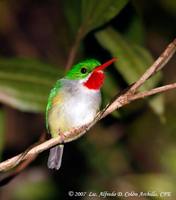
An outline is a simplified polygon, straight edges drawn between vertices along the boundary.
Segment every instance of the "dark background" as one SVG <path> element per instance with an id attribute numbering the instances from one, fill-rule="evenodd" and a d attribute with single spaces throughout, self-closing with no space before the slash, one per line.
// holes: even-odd
<path id="1" fill-rule="evenodd" d="M 18 176 L 0 190 L 0 200 L 8 200 L 69 199 L 68 191 L 81 192 L 94 192 L 98 193 L 102 191 L 130 192 L 134 191 L 139 192 L 171 192 L 171 197 L 166 199 L 175 199 L 176 183 L 176 139 L 175 130 L 176 108 L 175 103 L 176 95 L 174 90 L 163 95 L 134 102 L 102 120 L 83 137 L 78 140 L 66 145 L 61 169 L 57 171 L 48 170 L 46 165 L 47 161 L 48 151 L 44 152 Z M 84 17 L 80 15 L 81 11 L 82 1 L 64 1 L 48 0 L 39 1 L 21 0 L 15 1 L 5 0 L 0 2 L 0 102 L 0 138 L 0 149 L 1 159 L 4 160 L 21 152 L 38 140 L 40 136 L 45 130 L 44 112 L 49 90 L 57 79 L 63 76 L 68 59 L 70 50 L 78 36 L 77 32 Z M 84 58 L 93 57 L 103 62 L 114 56 L 119 57 L 116 66 L 108 68 L 107 81 L 103 93 L 103 102 L 107 102 L 120 90 L 124 89 L 145 71 L 151 61 L 143 58 L 140 53 L 134 50 L 132 45 L 137 45 L 143 48 L 156 59 L 168 44 L 176 35 L 176 2 L 172 0 L 157 0 L 153 1 L 135 0 L 124 4 L 124 8 L 112 17 L 98 25 L 96 19 L 94 28 L 87 29 L 78 43 L 78 48 L 74 63 Z M 175 56 L 163 70 L 158 79 L 152 82 L 152 87 L 174 82 L 176 79 Z M 120 35 L 120 40 L 110 35 L 119 50 L 114 47 L 106 48 L 105 39 L 96 34 L 102 31 L 106 31 L 109 27 L 113 27 L 114 32 Z M 22 79 L 37 77 L 39 81 L 32 85 L 21 82 L 16 86 L 19 75 Z M 99 7 L 107 1 L 97 1 L 92 10 L 93 15 L 101 11 Z M 13 103 L 10 103 L 8 98 L 2 99 L 4 87 Z M 71 199 L 101 199 L 97 197 L 71 197 Z M 134 59 L 141 66 L 136 76 Z M 33 105 L 39 95 L 41 99 L 37 106 Z M 46 62 L 50 72 L 43 73 Z M 127 70 L 123 70 L 123 59 L 126 63 Z M 129 54 L 124 54 L 126 48 L 131 50 Z M 153 199 L 148 196 L 140 199 Z M 28 65 L 32 65 L 31 69 L 26 69 Z M 47 86 L 41 84 L 50 81 Z M 17 106 L 14 100 L 20 100 Z M 106 9 L 102 16 L 107 14 Z M 73 10 L 73 14 L 67 10 Z M 13 92 L 19 92 L 19 96 Z M 42 63 L 37 63 L 38 59 Z"/>

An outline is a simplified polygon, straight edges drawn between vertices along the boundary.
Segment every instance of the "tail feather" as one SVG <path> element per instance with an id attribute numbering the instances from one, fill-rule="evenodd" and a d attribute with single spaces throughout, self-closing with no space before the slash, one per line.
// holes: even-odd
<path id="1" fill-rule="evenodd" d="M 50 149 L 50 152 L 48 160 L 48 168 L 53 169 L 59 170 L 59 169 L 61 166 L 63 153 L 64 147 L 64 145 L 60 145 L 55 147 L 54 147 Z"/>

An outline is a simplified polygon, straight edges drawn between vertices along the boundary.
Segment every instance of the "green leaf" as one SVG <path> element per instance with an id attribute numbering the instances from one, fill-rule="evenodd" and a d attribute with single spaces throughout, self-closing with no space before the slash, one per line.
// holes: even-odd
<path id="1" fill-rule="evenodd" d="M 4 146 L 4 140 L 5 126 L 4 113 L 2 109 L 0 111 L 0 160 L 1 160 L 3 148 Z"/>
<path id="2" fill-rule="evenodd" d="M 128 83 L 130 84 L 136 81 L 144 72 L 150 65 L 153 61 L 153 60 L 149 53 L 143 48 L 137 45 L 131 43 L 125 40 L 118 32 L 111 28 L 106 29 L 97 33 L 96 32 L 96 37 L 101 45 L 106 49 L 114 56 L 118 58 L 118 60 L 115 64 L 116 68 L 121 74 L 127 82 Z M 160 78 L 160 75 L 157 75 L 154 80 L 149 83 L 152 86 L 156 84 Z"/>
<path id="3" fill-rule="evenodd" d="M 135 42 L 137 44 L 143 45 L 144 43 L 145 32 L 144 29 L 141 18 L 135 13 L 136 14 L 133 14 L 130 20 L 130 22 L 127 27 L 125 32 L 124 33 L 125 38 L 126 38 L 131 41 Z"/>
<path id="4" fill-rule="evenodd" d="M 43 112 L 45 109 L 48 96 L 50 90 L 55 81 L 63 75 L 63 72 L 48 65 L 36 60 L 24 59 L 8 59 L 0 58 L 0 101 L 17 109 L 24 111 L 39 112 Z"/>
<path id="5" fill-rule="evenodd" d="M 129 1 L 127 0 L 115 0 L 117 1 L 111 0 L 101 0 L 101 2 L 98 0 L 82 0 L 82 11 L 81 15 L 82 21 L 82 26 L 86 26 L 87 27 L 87 31 L 85 32 L 89 32 L 89 31 L 98 27 L 104 24 L 117 15 L 120 11 L 126 4 Z"/>
<path id="6" fill-rule="evenodd" d="M 125 39 L 116 31 L 112 28 L 109 27 L 102 31 L 100 31 L 96 33 L 96 37 L 100 44 L 112 54 L 112 56 L 116 57 L 119 59 L 118 60 L 115 64 L 116 69 L 119 71 L 128 84 L 131 84 L 137 80 L 145 71 L 148 67 L 152 64 L 153 60 L 151 56 L 147 50 L 140 46 L 130 42 Z M 155 76 L 145 83 L 141 90 L 146 90 L 150 88 L 152 88 L 157 85 L 161 78 L 161 73 L 159 73 L 155 75 Z M 158 105 L 160 99 L 160 110 L 164 109 L 163 108 L 163 101 L 161 97 L 159 98 L 157 102 L 152 102 L 152 107 L 157 114 L 159 114 L 158 110 L 158 106 L 157 108 L 155 108 L 156 104 Z"/>
<path id="7" fill-rule="evenodd" d="M 164 99 L 162 94 L 160 94 L 158 95 L 153 98 L 151 98 L 149 102 L 150 106 L 160 118 L 160 121 L 163 123 L 167 122 L 166 121 L 164 113 Z"/>
<path id="8" fill-rule="evenodd" d="M 94 29 L 99 27 L 106 23 L 118 14 L 125 5 L 127 4 L 128 0 L 115 0 L 117 1 L 111 0 L 100 0 L 102 1 L 96 0 L 79 0 L 73 1 L 67 0 L 63 2 L 65 7 L 65 9 L 64 10 L 69 23 L 72 30 L 74 30 L 74 34 L 80 28 L 81 31 L 83 36 L 84 36 L 89 32 Z"/>
<path id="9" fill-rule="evenodd" d="M 73 35 L 76 35 L 77 32 L 81 23 L 81 16 L 80 18 L 81 12 L 81 0 L 77 0 L 73 1 L 69 0 L 63 0 L 64 12 L 68 22 L 68 24 L 70 28 Z"/>

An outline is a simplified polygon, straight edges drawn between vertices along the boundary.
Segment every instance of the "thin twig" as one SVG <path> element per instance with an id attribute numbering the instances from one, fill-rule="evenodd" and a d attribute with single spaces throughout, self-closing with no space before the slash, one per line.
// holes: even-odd
<path id="1" fill-rule="evenodd" d="M 131 88 L 131 92 L 132 90 L 134 94 L 135 93 L 139 87 L 143 85 L 145 81 L 151 77 L 153 75 L 164 67 L 171 58 L 175 52 L 176 50 L 176 39 L 174 39 L 172 43 L 169 44 L 165 50 L 160 56 L 146 71 L 139 79 Z"/>
<path id="2" fill-rule="evenodd" d="M 70 138 L 70 142 L 72 137 L 78 134 L 78 133 L 82 135 L 86 133 L 89 129 L 101 119 L 105 117 L 117 109 L 131 102 L 132 101 L 158 93 L 167 91 L 176 88 L 176 83 L 171 84 L 156 88 L 153 89 L 149 91 L 142 92 L 136 93 L 137 89 L 148 79 L 152 76 L 166 64 L 172 56 L 173 54 L 176 50 L 176 40 L 174 40 L 166 49 L 164 52 L 148 70 L 143 74 L 139 80 L 129 87 L 129 89 L 116 98 L 112 103 L 108 104 L 103 110 L 99 112 L 96 118 L 89 124 L 84 126 L 77 129 L 75 129 L 63 133 L 67 139 Z M 63 141 L 63 136 L 62 138 L 59 134 L 58 136 L 40 144 L 29 150 L 25 156 L 23 156 L 22 160 L 25 160 L 29 158 L 34 155 L 38 154 L 56 145 L 57 145 Z M 22 153 L 5 161 L 1 163 L 0 164 L 0 171 L 5 171 L 15 166 L 20 157 L 25 154 Z"/>
<path id="3" fill-rule="evenodd" d="M 65 69 L 67 71 L 70 69 L 73 63 L 77 53 L 80 43 L 83 37 L 83 26 L 81 26 L 80 29 L 79 29 L 74 43 L 70 50 L 67 61 Z"/>
<path id="4" fill-rule="evenodd" d="M 159 87 L 149 90 L 151 91 L 147 91 L 141 92 L 136 94 L 131 97 L 130 96 L 130 101 L 132 101 L 143 98 L 149 96 L 159 93 L 165 92 L 176 88 L 176 83 L 171 83 L 173 84 L 170 84 Z"/>

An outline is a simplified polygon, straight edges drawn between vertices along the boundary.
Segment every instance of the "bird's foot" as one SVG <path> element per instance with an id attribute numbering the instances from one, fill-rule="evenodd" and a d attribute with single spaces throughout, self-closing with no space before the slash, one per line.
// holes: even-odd
<path id="1" fill-rule="evenodd" d="M 64 132 L 59 132 L 59 134 L 62 138 L 63 143 L 72 141 L 80 137 L 86 132 L 90 129 L 89 125 L 90 124 L 79 127 L 73 128 L 69 131 L 67 132 L 62 133 Z"/>
<path id="2" fill-rule="evenodd" d="M 64 144 L 65 142 L 66 137 L 67 137 L 64 133 L 59 130 L 58 133 L 59 137 L 60 135 L 61 140 L 61 144 Z"/>

